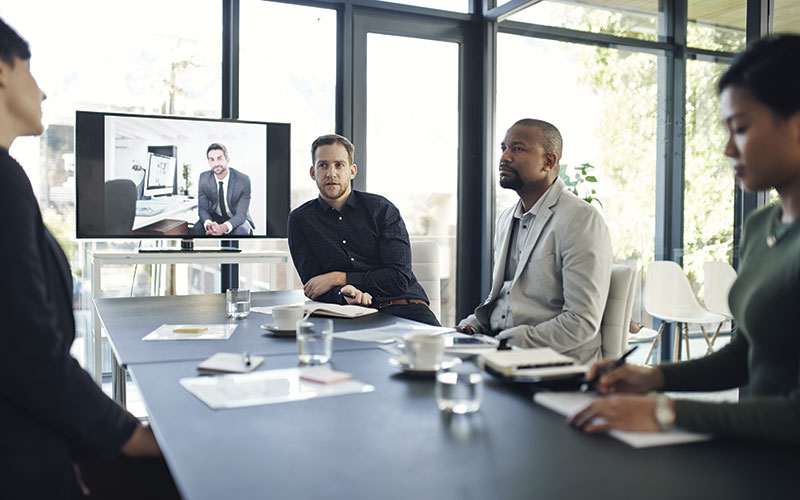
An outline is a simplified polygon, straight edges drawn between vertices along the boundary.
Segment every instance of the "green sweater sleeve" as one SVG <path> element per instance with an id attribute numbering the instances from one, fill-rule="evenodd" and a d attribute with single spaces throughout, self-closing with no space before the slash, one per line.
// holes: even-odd
<path id="1" fill-rule="evenodd" d="M 673 391 L 715 391 L 735 388 L 745 385 L 748 379 L 747 356 L 748 344 L 745 338 L 739 334 L 735 334 L 728 345 L 711 355 L 685 362 L 664 364 L 660 366 L 664 379 L 665 385 L 664 390 Z"/>

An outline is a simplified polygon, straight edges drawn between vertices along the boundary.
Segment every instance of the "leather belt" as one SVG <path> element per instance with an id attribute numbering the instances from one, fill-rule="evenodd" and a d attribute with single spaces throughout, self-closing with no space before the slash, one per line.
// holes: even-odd
<path id="1" fill-rule="evenodd" d="M 428 305 L 426 301 L 419 299 L 395 299 L 393 300 L 381 302 L 376 305 L 377 309 L 381 309 L 388 306 L 394 305 L 398 305 L 419 304 Z"/>

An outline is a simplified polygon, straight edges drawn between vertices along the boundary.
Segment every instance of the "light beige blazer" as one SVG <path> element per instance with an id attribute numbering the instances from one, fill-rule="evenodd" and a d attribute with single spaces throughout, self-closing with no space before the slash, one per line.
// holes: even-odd
<path id="1" fill-rule="evenodd" d="M 514 326 L 499 333 L 498 338 L 511 337 L 510 344 L 522 347 L 548 347 L 586 363 L 599 359 L 601 354 L 600 326 L 609 290 L 612 259 L 610 238 L 607 226 L 599 213 L 593 206 L 569 192 L 561 179 L 557 179 L 548 193 L 535 219 L 529 236 L 523 248 L 510 290 L 509 298 Z M 495 237 L 493 279 L 489 296 L 460 326 L 470 323 L 477 332 L 490 333 L 490 314 L 495 301 L 502 287 L 515 206 L 505 210 L 498 219 Z"/>

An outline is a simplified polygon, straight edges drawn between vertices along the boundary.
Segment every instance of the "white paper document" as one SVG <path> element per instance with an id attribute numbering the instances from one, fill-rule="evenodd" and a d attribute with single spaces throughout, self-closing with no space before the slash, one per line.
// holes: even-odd
<path id="1" fill-rule="evenodd" d="M 375 328 L 371 328 L 359 330 L 351 330 L 338 332 L 334 331 L 334 337 L 350 340 L 383 343 L 391 343 L 402 338 L 403 335 L 410 333 L 415 333 L 437 335 L 454 332 L 454 328 L 439 327 L 424 325 L 399 324 Z"/>
<path id="2" fill-rule="evenodd" d="M 160 340 L 226 340 L 233 334 L 237 326 L 236 324 L 174 324 L 172 325 L 164 324 L 141 339 L 145 341 Z"/>
<path id="3" fill-rule="evenodd" d="M 260 371 L 244 374 L 227 375 L 212 377 L 191 377 L 180 379 L 180 385 L 213 409 L 235 408 L 303 400 L 311 398 L 370 392 L 374 391 L 374 386 L 352 379 L 332 384 L 319 383 L 306 380 L 300 378 L 305 370 L 313 370 L 315 367 Z"/>
<path id="4" fill-rule="evenodd" d="M 635 448 L 640 448 L 697 442 L 709 440 L 713 436 L 674 429 L 668 432 L 638 432 L 615 430 L 608 431 L 609 435 Z M 584 408 L 594 400 L 601 397 L 594 393 L 572 392 L 538 392 L 533 397 L 535 402 L 560 414 L 570 417 Z"/>

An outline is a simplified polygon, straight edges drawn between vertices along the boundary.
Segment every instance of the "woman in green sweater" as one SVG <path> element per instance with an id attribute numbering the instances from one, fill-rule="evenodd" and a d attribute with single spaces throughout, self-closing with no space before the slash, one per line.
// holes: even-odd
<path id="1" fill-rule="evenodd" d="M 643 431 L 669 430 L 672 426 L 732 438 L 800 443 L 800 323 L 796 316 L 800 302 L 800 66 L 796 63 L 800 48 L 800 36 L 784 35 L 760 40 L 738 56 L 719 81 L 721 118 L 730 134 L 724 153 L 733 160 L 733 172 L 746 190 L 766 190 L 775 187 L 781 203 L 760 209 L 747 219 L 742 237 L 739 274 L 729 294 L 729 305 L 739 329 L 727 346 L 704 358 L 656 367 L 624 365 L 601 377 L 597 385 L 598 392 L 609 396 L 598 399 L 571 419 L 571 424 L 588 432 L 616 429 Z M 643 396 L 650 391 L 714 391 L 747 386 L 748 396 L 735 403 L 712 403 L 670 399 L 662 395 Z M 589 378 L 607 365 L 609 360 L 591 366 Z"/>

